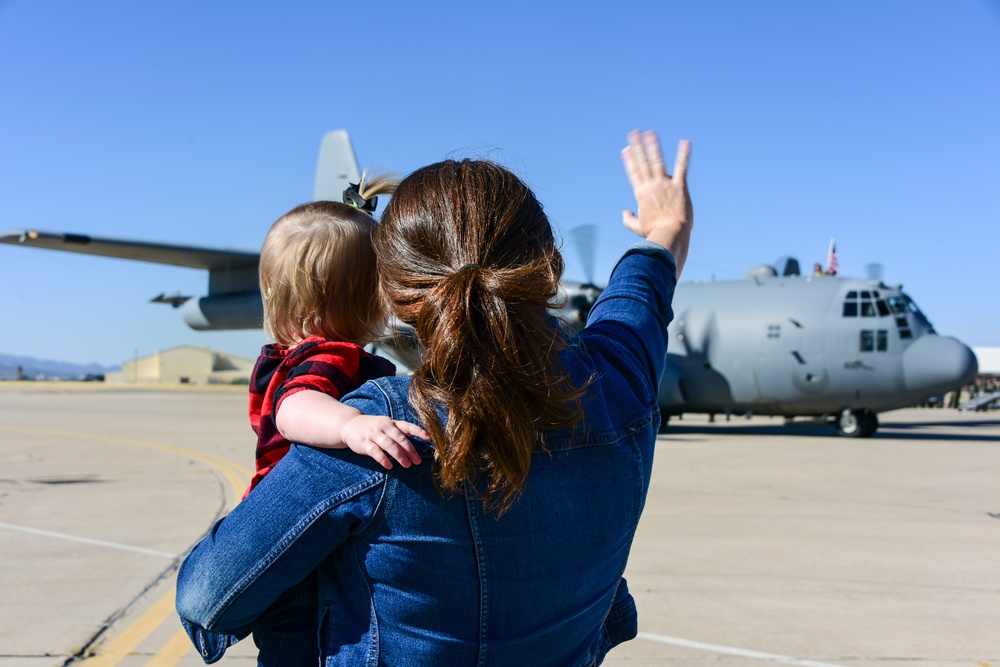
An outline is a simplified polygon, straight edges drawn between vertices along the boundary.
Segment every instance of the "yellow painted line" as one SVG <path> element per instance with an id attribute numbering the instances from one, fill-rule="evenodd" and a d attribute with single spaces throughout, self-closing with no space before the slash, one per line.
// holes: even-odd
<path id="1" fill-rule="evenodd" d="M 211 467 L 224 476 L 231 486 L 232 494 L 230 501 L 231 506 L 235 506 L 241 498 L 244 490 L 254 473 L 250 468 L 215 455 L 147 440 L 84 433 L 38 429 L 0 427 L 0 432 L 19 433 L 114 443 L 163 451 L 174 455 L 199 461 Z"/>
<path id="2" fill-rule="evenodd" d="M 247 467 L 214 455 L 146 440 L 83 433 L 34 429 L 0 427 L 0 431 L 104 442 L 134 446 L 157 450 L 202 462 L 222 474 L 229 483 L 231 492 L 229 507 L 237 505 L 254 472 Z M 115 667 L 143 641 L 165 622 L 174 615 L 176 589 L 172 586 L 168 593 L 122 631 L 115 639 L 101 646 L 93 656 L 85 659 L 83 664 L 89 667 Z M 173 667 L 191 650 L 192 646 L 185 632 L 181 630 L 171 637 L 147 663 L 147 667 Z"/>
<path id="3" fill-rule="evenodd" d="M 156 655 L 146 662 L 143 667 L 175 667 L 193 648 L 192 644 L 185 631 L 182 629 L 172 636 Z"/>
<path id="4" fill-rule="evenodd" d="M 148 636 L 174 613 L 175 591 L 172 587 L 169 592 L 126 628 L 115 638 L 101 647 L 99 654 L 84 660 L 83 664 L 89 667 L 113 667 L 117 665 L 126 657 Z"/>

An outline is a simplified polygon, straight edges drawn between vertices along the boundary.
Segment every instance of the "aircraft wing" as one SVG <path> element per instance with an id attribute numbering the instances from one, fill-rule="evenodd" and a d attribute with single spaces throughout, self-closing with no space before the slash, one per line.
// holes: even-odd
<path id="1" fill-rule="evenodd" d="M 0 243 L 110 257 L 208 270 L 230 270 L 244 268 L 256 268 L 260 253 L 245 251 L 165 244 L 152 242 L 102 238 L 73 233 L 57 233 L 34 230 L 11 230 L 0 234 Z"/>

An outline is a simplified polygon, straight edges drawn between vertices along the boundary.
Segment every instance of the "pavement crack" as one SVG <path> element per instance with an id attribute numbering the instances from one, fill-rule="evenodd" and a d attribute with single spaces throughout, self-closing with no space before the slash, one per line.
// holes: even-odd
<path id="1" fill-rule="evenodd" d="M 91 650 L 108 632 L 114 625 L 138 605 L 146 596 L 152 590 L 168 577 L 172 577 L 179 567 L 182 557 L 178 557 L 158 575 L 140 592 L 130 601 L 103 621 L 101 625 L 88 640 L 62 663 L 61 667 L 68 667 L 93 657 Z"/>

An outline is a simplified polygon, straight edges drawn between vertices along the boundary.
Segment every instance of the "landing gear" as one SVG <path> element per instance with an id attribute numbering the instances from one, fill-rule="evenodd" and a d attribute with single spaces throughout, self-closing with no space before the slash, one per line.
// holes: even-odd
<path id="1" fill-rule="evenodd" d="M 873 435 L 878 427 L 878 420 L 876 414 L 868 410 L 852 410 L 846 407 L 836 420 L 836 427 L 838 435 L 845 437 L 869 437 Z"/>

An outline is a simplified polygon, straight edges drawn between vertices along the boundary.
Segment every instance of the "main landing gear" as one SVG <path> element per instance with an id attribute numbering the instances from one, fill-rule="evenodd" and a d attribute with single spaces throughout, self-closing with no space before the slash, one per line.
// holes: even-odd
<path id="1" fill-rule="evenodd" d="M 836 419 L 835 424 L 838 435 L 846 437 L 869 437 L 873 435 L 878 427 L 878 420 L 876 414 L 869 410 L 852 410 L 846 407 Z"/>

